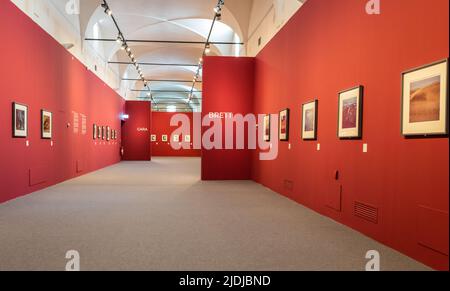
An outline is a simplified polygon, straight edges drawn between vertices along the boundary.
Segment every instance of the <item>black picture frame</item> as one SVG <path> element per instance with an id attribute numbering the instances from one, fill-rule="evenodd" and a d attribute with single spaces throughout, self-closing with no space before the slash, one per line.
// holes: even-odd
<path id="1" fill-rule="evenodd" d="M 316 99 L 315 100 L 302 104 L 302 123 L 301 132 L 302 140 L 307 141 L 316 141 L 318 138 L 318 117 L 319 119 L 318 112 L 319 101 L 320 100 Z M 315 117 L 314 118 L 314 132 L 313 134 L 314 136 L 310 138 L 304 136 L 304 128 L 305 122 L 304 118 L 305 114 L 304 115 L 305 108 L 307 105 L 311 105 L 309 104 L 314 104 Z"/>
<path id="2" fill-rule="evenodd" d="M 289 141 L 290 135 L 290 109 L 288 108 L 281 111 L 280 110 L 279 119 L 279 140 L 285 142 Z M 285 137 L 282 137 L 281 132 L 281 122 L 282 114 L 285 114 L 287 119 L 286 122 L 286 130 Z"/>
<path id="3" fill-rule="evenodd" d="M 271 114 L 267 114 L 264 116 L 263 123 L 263 140 L 266 142 L 270 142 L 271 140 L 271 125 L 272 123 L 271 116 L 272 118 Z M 269 131 L 267 136 L 266 134 L 266 117 L 268 120 L 268 129 Z"/>
<path id="4" fill-rule="evenodd" d="M 12 105 L 12 137 L 15 138 L 27 138 L 28 136 L 28 106 L 24 104 L 13 102 Z M 23 132 L 26 134 L 18 134 L 19 130 L 17 130 L 16 125 L 16 120 L 17 116 L 16 115 L 16 110 L 18 109 L 18 105 L 25 108 L 24 128 Z"/>
<path id="5" fill-rule="evenodd" d="M 50 111 L 45 109 L 41 109 L 41 139 L 47 139 L 49 140 L 53 138 L 53 113 Z M 44 118 L 46 114 L 50 116 L 50 135 L 48 136 L 47 137 L 44 131 Z"/>
<path id="6" fill-rule="evenodd" d="M 401 117 L 400 115 L 401 121 L 401 135 L 407 138 L 423 138 L 444 137 L 448 137 L 449 133 L 449 112 L 448 108 L 449 96 L 449 64 L 449 57 L 441 60 L 407 70 L 402 72 L 401 75 Z M 406 133 L 405 130 L 404 117 L 405 113 L 404 109 L 405 97 L 405 79 L 406 75 L 412 73 L 432 67 L 444 63 L 446 64 L 446 68 L 445 72 L 447 81 L 445 85 L 446 86 L 445 95 L 445 100 L 446 106 L 443 107 L 446 112 L 444 115 L 445 120 L 444 121 L 445 126 L 444 131 L 440 132 L 430 132 L 410 133 Z"/>
<path id="7" fill-rule="evenodd" d="M 364 124 L 363 120 L 364 114 L 363 115 L 364 109 L 364 85 L 360 85 L 338 92 L 338 110 L 337 131 L 337 135 L 339 139 L 344 140 L 361 140 L 363 137 L 363 124 Z M 358 118 L 356 134 L 349 136 L 342 136 L 341 133 L 341 123 L 340 125 L 341 117 L 341 101 L 342 95 L 346 93 L 354 90 L 358 90 L 358 100 L 357 104 L 358 108 Z"/>
<path id="8" fill-rule="evenodd" d="M 93 140 L 96 140 L 98 135 L 98 131 L 97 126 L 96 124 L 93 124 Z"/>

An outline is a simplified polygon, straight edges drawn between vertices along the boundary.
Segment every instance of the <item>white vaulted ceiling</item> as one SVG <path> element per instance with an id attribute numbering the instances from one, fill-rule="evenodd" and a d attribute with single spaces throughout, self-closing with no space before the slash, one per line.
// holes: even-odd
<path id="1" fill-rule="evenodd" d="M 116 0 L 107 1 L 126 40 L 142 40 L 206 42 L 214 16 L 213 8 L 217 5 L 218 0 L 134 0 L 130 1 Z M 197 66 L 186 66 L 142 65 L 142 69 L 146 79 L 155 80 L 182 80 L 187 82 L 154 81 L 150 83 L 151 95 L 154 102 L 154 109 L 164 109 L 170 105 L 177 105 L 179 110 L 188 109 L 200 110 L 202 97 L 201 92 L 194 93 L 192 101 L 188 104 L 189 92 L 192 87 L 192 81 L 197 71 Z M 141 43 L 135 42 L 128 42 L 139 63 L 151 63 L 197 65 L 204 49 L 204 44 Z M 222 13 L 222 20 L 215 23 L 210 42 L 241 42 L 248 28 L 248 16 L 252 7 L 253 0 L 227 0 Z M 91 1 L 81 5 L 81 14 L 90 16 L 81 18 L 81 28 L 86 38 L 116 38 L 118 33 L 111 19 L 100 6 L 98 1 Z M 93 46 L 110 61 L 119 62 L 130 62 L 129 58 L 117 42 L 94 42 Z M 132 90 L 145 90 L 143 81 L 125 80 L 121 85 L 122 94 L 129 99 L 147 98 L 149 93 Z M 210 55 L 231 56 L 239 56 L 245 53 L 245 47 L 241 45 L 212 45 Z M 117 65 L 118 74 L 124 79 L 138 79 L 139 75 L 133 65 Z M 195 87 L 194 92 L 201 91 L 202 87 L 199 81 Z"/>
<path id="2" fill-rule="evenodd" d="M 118 32 L 110 16 L 106 15 L 101 5 L 104 0 L 11 0 L 86 65 L 90 69 L 127 100 L 148 100 L 148 91 L 140 92 L 144 87 L 144 82 L 122 79 L 140 79 L 135 66 L 125 64 L 117 64 L 114 62 L 130 62 L 129 58 L 117 42 L 92 41 L 87 39 L 117 39 Z M 212 9 L 217 6 L 218 0 L 106 0 L 126 40 L 147 40 L 170 41 L 205 42 L 207 38 L 215 13 Z M 307 0 L 225 0 L 221 20 L 215 23 L 210 42 L 243 42 L 243 45 L 212 45 L 209 55 L 216 56 L 255 56 L 270 40 L 302 5 Z M 138 63 L 177 64 L 186 66 L 141 65 L 145 78 L 153 80 L 182 80 L 187 82 L 154 81 L 149 83 L 153 99 L 154 110 L 166 110 L 167 106 L 176 105 L 178 111 L 192 110 L 201 112 L 202 94 L 202 82 L 196 82 L 193 99 L 187 103 L 192 86 L 193 79 L 197 71 L 197 65 L 204 49 L 203 44 L 156 43 L 128 42 L 130 47 Z M 67 7 L 76 2 L 81 3 L 76 13 Z M 202 70 L 198 79 L 202 81 Z"/>

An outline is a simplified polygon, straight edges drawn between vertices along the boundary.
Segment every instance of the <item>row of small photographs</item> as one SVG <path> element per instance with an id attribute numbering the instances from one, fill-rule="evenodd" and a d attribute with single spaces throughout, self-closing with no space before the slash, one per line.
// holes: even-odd
<path id="1" fill-rule="evenodd" d="M 28 138 L 28 105 L 21 104 L 14 102 L 12 105 L 12 118 L 13 138 Z M 52 136 L 53 131 L 52 120 L 52 112 L 42 109 L 41 112 L 41 139 L 52 139 L 53 135 Z"/>
<path id="2" fill-rule="evenodd" d="M 109 126 L 99 126 L 95 124 L 93 124 L 93 139 L 96 140 L 104 140 L 108 141 L 113 140 L 117 140 L 118 138 L 118 133 L 116 130 L 112 130 Z"/>
<path id="3" fill-rule="evenodd" d="M 402 110 L 401 114 L 402 134 L 407 137 L 412 136 L 444 136 L 448 134 L 448 59 L 407 71 L 402 74 Z M 343 139 L 362 139 L 363 109 L 364 86 L 358 86 L 351 89 L 340 92 L 338 99 L 338 138 Z M 302 140 L 317 140 L 318 118 L 318 99 L 302 105 Z M 279 141 L 289 141 L 290 115 L 290 109 L 285 109 L 279 113 Z M 266 115 L 264 119 L 264 140 L 268 142 L 271 140 L 270 131 L 271 115 Z"/>
<path id="4" fill-rule="evenodd" d="M 172 138 L 173 138 L 173 142 L 181 142 L 181 140 L 183 140 L 180 135 L 173 135 Z M 162 135 L 161 137 L 161 141 L 164 142 L 168 142 L 169 140 L 169 139 L 168 135 Z M 191 141 L 191 136 L 189 135 L 184 135 L 184 142 L 186 142 L 190 143 Z M 157 135 L 151 135 L 151 141 L 154 142 L 158 142 L 158 140 Z"/>

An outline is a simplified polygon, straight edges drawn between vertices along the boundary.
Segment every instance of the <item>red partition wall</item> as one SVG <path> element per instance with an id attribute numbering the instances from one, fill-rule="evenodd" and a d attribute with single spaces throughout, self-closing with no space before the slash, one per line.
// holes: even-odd
<path id="1" fill-rule="evenodd" d="M 126 101 L 125 108 L 125 112 L 129 117 L 122 125 L 122 141 L 124 154 L 122 158 L 126 161 L 151 161 L 151 155 L 150 133 L 151 129 L 151 103 L 147 101 Z"/>
<path id="2" fill-rule="evenodd" d="M 225 119 L 228 114 L 240 114 L 245 115 L 253 112 L 253 82 L 254 58 L 212 57 L 206 57 L 204 62 L 203 71 L 203 102 L 202 115 L 207 117 L 210 113 L 222 115 L 222 124 L 225 125 Z M 251 151 L 247 150 L 222 150 L 218 149 L 210 150 L 202 149 L 202 180 L 245 180 L 251 178 Z M 203 134 L 209 127 L 202 127 Z M 223 137 L 223 146 L 226 140 Z"/>
<path id="3" fill-rule="evenodd" d="M 93 171 L 120 161 L 119 148 L 119 141 L 93 141 L 93 123 L 120 130 L 120 114 L 123 110 L 124 100 L 87 69 L 52 38 L 9 1 L 0 1 L 0 34 L 5 40 L 1 46 L 0 67 L 0 203 L 41 189 L 74 177 Z M 12 138 L 12 101 L 28 105 L 28 139 Z M 53 140 L 41 140 L 40 115 L 41 108 L 53 112 Z"/>
<path id="4" fill-rule="evenodd" d="M 448 270 L 449 220 L 449 138 L 428 138 L 406 139 L 400 135 L 401 95 L 401 72 L 413 68 L 446 58 L 449 54 L 449 1 L 394 0 L 382 1 L 381 15 L 368 15 L 365 11 L 366 1 L 356 0 L 309 0 L 257 57 L 255 67 L 255 113 L 276 113 L 285 108 L 291 108 L 291 151 L 287 142 L 280 144 L 279 158 L 274 161 L 259 161 L 255 155 L 253 163 L 253 176 L 255 180 L 288 197 L 340 222 L 360 231 L 436 269 Z M 338 92 L 359 85 L 365 86 L 363 141 L 341 141 L 337 139 Z M 318 142 L 305 142 L 301 140 L 301 104 L 315 99 L 319 100 Z M 363 143 L 368 143 L 368 153 L 363 153 Z M 335 179 L 336 170 L 340 172 L 339 180 Z M 317 143 L 321 143 L 321 150 L 317 152 Z"/>
<path id="5" fill-rule="evenodd" d="M 156 141 L 152 142 L 152 156 L 161 157 L 201 157 L 201 150 L 194 149 L 193 143 L 195 137 L 193 127 L 194 126 L 193 113 L 178 113 L 156 112 L 152 112 L 152 129 L 151 134 L 156 136 Z M 177 150 L 173 149 L 170 144 L 170 139 L 172 134 L 175 130 L 181 126 L 170 127 L 170 123 L 173 116 L 178 114 L 182 114 L 186 116 L 190 123 L 191 149 L 183 149 Z M 169 142 L 162 142 L 162 135 L 167 135 L 169 139 Z M 182 141 L 184 140 L 184 137 L 181 137 Z"/>

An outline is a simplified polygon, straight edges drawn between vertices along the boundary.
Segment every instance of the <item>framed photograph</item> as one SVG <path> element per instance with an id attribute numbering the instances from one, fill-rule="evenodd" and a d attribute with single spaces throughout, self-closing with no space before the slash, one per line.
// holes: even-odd
<path id="1" fill-rule="evenodd" d="M 52 137 L 52 112 L 47 111 L 45 110 L 41 110 L 41 138 L 44 139 L 51 139 Z"/>
<path id="2" fill-rule="evenodd" d="M 445 60 L 431 64 L 402 73 L 402 135 L 407 136 L 448 135 L 448 60 Z"/>
<path id="3" fill-rule="evenodd" d="M 289 141 L 289 126 L 290 110 L 288 109 L 284 109 L 286 110 L 281 111 L 279 117 L 279 137 L 280 141 Z"/>
<path id="4" fill-rule="evenodd" d="M 13 103 L 12 107 L 13 113 L 12 115 L 13 121 L 12 120 L 13 126 L 13 137 L 18 138 L 26 138 L 28 135 L 28 106 L 17 103 Z"/>
<path id="5" fill-rule="evenodd" d="M 186 135 L 184 136 L 184 140 L 186 143 L 190 143 L 191 141 L 191 135 Z"/>
<path id="6" fill-rule="evenodd" d="M 302 139 L 305 140 L 316 140 L 317 138 L 318 116 L 318 100 L 315 100 L 315 101 L 304 104 L 303 103 L 302 110 L 302 118 L 303 122 L 302 127 Z"/>
<path id="7" fill-rule="evenodd" d="M 339 95 L 339 101 L 338 108 L 339 112 L 338 117 L 338 137 L 341 139 L 358 139 L 362 138 L 362 131 L 363 109 L 363 94 L 364 90 L 363 86 L 359 86 L 354 88 L 340 92 Z"/>
<path id="8" fill-rule="evenodd" d="M 162 135 L 162 142 L 168 142 L 168 135 Z"/>
<path id="9" fill-rule="evenodd" d="M 264 141 L 269 142 L 270 142 L 271 138 L 271 115 L 269 114 L 264 116 L 263 132 L 264 136 Z"/>
<path id="10" fill-rule="evenodd" d="M 157 140 L 157 135 L 153 135 L 155 134 L 151 135 L 151 140 L 152 142 L 156 142 Z"/>
<path id="11" fill-rule="evenodd" d="M 93 124 L 93 139 L 96 140 L 98 135 L 97 125 L 95 124 Z"/>

